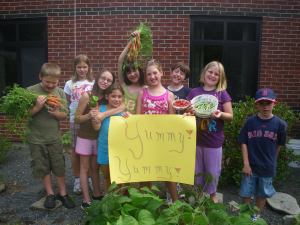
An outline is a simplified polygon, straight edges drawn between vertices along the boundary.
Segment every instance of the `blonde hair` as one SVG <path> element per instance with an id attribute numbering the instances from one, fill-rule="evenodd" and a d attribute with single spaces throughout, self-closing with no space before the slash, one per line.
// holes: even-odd
<path id="1" fill-rule="evenodd" d="M 82 54 L 81 54 L 77 56 L 74 60 L 73 65 L 73 69 L 72 82 L 74 82 L 74 84 L 77 80 L 78 82 L 78 76 L 76 72 L 76 67 L 78 63 L 83 62 L 87 64 L 88 66 L 88 72 L 86 76 L 86 79 L 90 82 L 91 82 L 95 79 L 93 79 L 93 74 L 92 67 L 91 67 L 89 58 L 86 55 Z"/>
<path id="2" fill-rule="evenodd" d="M 57 64 L 49 63 L 44 63 L 41 68 L 40 73 L 40 75 L 42 78 L 48 76 L 59 78 L 61 76 L 61 72 L 60 68 Z"/>
<path id="3" fill-rule="evenodd" d="M 219 62 L 217 61 L 213 61 L 209 63 L 204 67 L 204 68 L 199 81 L 205 84 L 205 74 L 208 69 L 214 66 L 218 67 L 219 69 L 219 81 L 217 85 L 216 92 L 219 92 L 226 89 L 227 88 L 227 84 L 225 72 L 223 65 Z"/>
<path id="4" fill-rule="evenodd" d="M 162 67 L 158 60 L 153 59 L 149 61 L 148 61 L 145 66 L 145 75 L 147 75 L 146 72 L 147 68 L 154 65 L 159 71 L 162 71 Z"/>

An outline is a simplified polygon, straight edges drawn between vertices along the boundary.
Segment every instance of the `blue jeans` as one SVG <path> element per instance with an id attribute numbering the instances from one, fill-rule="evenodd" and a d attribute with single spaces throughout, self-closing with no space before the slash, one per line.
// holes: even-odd
<path id="1" fill-rule="evenodd" d="M 270 198 L 276 194 L 276 192 L 272 184 L 273 180 L 273 177 L 262 177 L 258 175 L 253 173 L 249 180 L 247 175 L 246 178 L 244 173 L 242 176 L 242 180 L 239 192 L 239 195 L 243 197 L 253 197 L 256 190 L 257 196 L 261 198 Z"/>

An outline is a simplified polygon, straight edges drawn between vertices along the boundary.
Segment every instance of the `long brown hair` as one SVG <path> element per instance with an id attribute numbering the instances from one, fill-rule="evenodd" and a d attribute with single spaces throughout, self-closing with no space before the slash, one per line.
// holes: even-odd
<path id="1" fill-rule="evenodd" d="M 91 93 L 92 96 L 97 96 L 100 91 L 100 89 L 98 85 L 98 82 L 102 74 L 106 71 L 108 71 L 110 74 L 111 72 L 111 74 L 113 78 L 112 84 L 115 83 L 115 75 L 112 71 L 111 69 L 105 68 L 101 70 L 98 74 L 95 79 L 95 83 L 94 83 Z"/>

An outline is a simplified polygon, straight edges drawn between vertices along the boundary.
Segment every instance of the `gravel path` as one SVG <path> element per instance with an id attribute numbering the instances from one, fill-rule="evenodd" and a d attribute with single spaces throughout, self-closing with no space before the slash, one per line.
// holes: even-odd
<path id="1" fill-rule="evenodd" d="M 41 179 L 35 180 L 30 177 L 31 171 L 28 158 L 29 158 L 29 151 L 28 147 L 24 147 L 22 151 L 10 151 L 5 162 L 0 165 L 0 179 L 2 178 L 7 184 L 6 190 L 0 194 L 0 224 L 75 224 L 83 224 L 85 213 L 80 210 L 82 195 L 74 195 L 74 200 L 76 204 L 75 209 L 67 209 L 64 207 L 59 207 L 55 212 L 50 212 L 39 210 L 35 210 L 29 209 L 30 205 L 36 201 L 38 201 L 41 196 L 36 195 L 32 197 L 29 196 L 25 198 L 21 195 L 23 190 L 35 186 L 41 183 Z M 275 189 L 279 192 L 283 192 L 294 196 L 300 205 L 300 169 L 292 169 L 295 177 L 287 182 L 274 182 Z M 225 187 L 219 187 L 218 192 L 222 193 L 224 204 L 227 205 L 230 201 L 234 201 L 241 205 L 241 198 L 238 194 L 238 186 L 228 185 Z M 261 216 L 267 221 L 267 223 L 272 225 L 283 224 L 283 214 L 273 211 L 267 204 Z M 70 160 L 70 149 L 66 149 L 65 157 L 66 159 L 66 179 L 67 191 L 72 197 L 73 179 L 74 179 Z M 53 181 L 55 194 L 58 190 L 58 189 L 55 181 Z M 159 188 L 164 188 L 164 185 L 158 184 Z"/>

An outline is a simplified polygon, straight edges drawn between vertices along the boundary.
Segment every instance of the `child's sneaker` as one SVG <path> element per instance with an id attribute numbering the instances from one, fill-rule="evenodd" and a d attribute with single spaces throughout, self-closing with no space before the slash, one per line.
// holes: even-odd
<path id="1" fill-rule="evenodd" d="M 167 188 L 166 193 L 166 198 L 165 203 L 169 204 L 170 205 L 174 204 L 173 203 L 171 196 Z"/>
<path id="2" fill-rule="evenodd" d="M 88 180 L 89 188 L 92 192 L 93 190 L 92 180 L 90 179 Z"/>
<path id="3" fill-rule="evenodd" d="M 96 197 L 92 195 L 92 200 L 95 201 L 101 201 L 102 200 L 104 196 L 100 195 L 101 196 Z"/>
<path id="4" fill-rule="evenodd" d="M 44 203 L 44 207 L 47 208 L 54 208 L 55 206 L 55 196 L 51 194 L 47 196 L 45 201 Z"/>
<path id="5" fill-rule="evenodd" d="M 81 186 L 80 181 L 79 179 L 75 179 L 73 191 L 73 193 L 77 195 L 82 194 Z"/>
<path id="6" fill-rule="evenodd" d="M 253 214 L 251 217 L 253 222 L 254 222 L 260 218 L 260 215 Z"/>
<path id="7" fill-rule="evenodd" d="M 185 194 L 183 194 L 179 195 L 183 190 L 180 185 L 181 184 L 177 183 L 176 187 L 177 189 L 177 193 L 178 191 L 179 198 L 185 198 Z"/>
<path id="8" fill-rule="evenodd" d="M 56 199 L 60 200 L 65 207 L 68 208 L 73 208 L 75 207 L 75 203 L 74 202 L 68 195 L 67 193 L 65 196 L 61 196 L 59 193 L 56 195 Z"/>
<path id="9" fill-rule="evenodd" d="M 87 215 L 88 213 L 89 212 L 84 209 L 88 209 L 90 207 L 91 203 L 92 202 L 85 202 L 87 203 L 82 202 L 81 206 L 81 210 L 85 212 Z"/>

